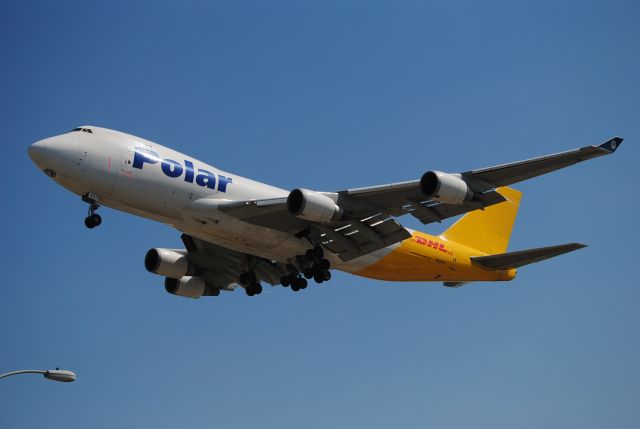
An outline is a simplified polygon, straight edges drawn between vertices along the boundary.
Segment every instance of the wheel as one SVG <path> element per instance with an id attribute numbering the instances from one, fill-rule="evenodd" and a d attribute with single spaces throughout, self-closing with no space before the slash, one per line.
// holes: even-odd
<path id="1" fill-rule="evenodd" d="M 255 292 L 254 294 L 252 287 L 248 286 L 245 289 L 246 294 L 251 297 L 252 296 L 254 296 Z"/>
<path id="2" fill-rule="evenodd" d="M 280 280 L 280 284 L 284 287 L 289 287 L 291 284 L 291 279 L 287 276 L 283 276 Z"/>
<path id="3" fill-rule="evenodd" d="M 307 287 L 307 283 L 306 279 L 302 278 L 296 278 L 292 283 L 292 289 L 294 286 L 298 289 L 297 290 L 303 289 Z"/>
<path id="4" fill-rule="evenodd" d="M 314 281 L 319 284 L 321 284 L 324 280 L 324 278 L 323 273 L 316 273 L 318 274 L 314 275 Z"/>
<path id="5" fill-rule="evenodd" d="M 326 259 L 322 259 L 318 262 L 318 266 L 322 269 L 327 271 L 330 267 L 330 262 Z"/>
<path id="6" fill-rule="evenodd" d="M 294 283 L 292 283 L 291 287 L 291 291 L 292 290 L 295 292 L 299 291 L 301 289 Z"/>
<path id="7" fill-rule="evenodd" d="M 258 295 L 262 293 L 263 289 L 262 285 L 258 283 L 254 286 L 255 290 L 254 291 L 256 295 Z"/>
<path id="8" fill-rule="evenodd" d="M 91 215 L 86 217 L 84 222 L 86 227 L 91 229 L 100 225 L 101 223 L 101 219 L 100 215 L 94 213 L 94 214 Z"/>
<path id="9" fill-rule="evenodd" d="M 325 281 L 329 281 L 331 278 L 331 272 L 329 270 L 325 270 L 322 274 L 324 282 Z"/>
<path id="10" fill-rule="evenodd" d="M 303 270 L 303 274 L 306 279 L 309 279 L 313 277 L 314 275 L 314 270 L 311 268 L 307 268 Z"/>

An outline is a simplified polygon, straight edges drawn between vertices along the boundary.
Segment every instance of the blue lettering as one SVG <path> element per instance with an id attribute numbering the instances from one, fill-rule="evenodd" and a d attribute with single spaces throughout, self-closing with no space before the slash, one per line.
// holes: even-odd
<path id="1" fill-rule="evenodd" d="M 193 183 L 194 179 L 194 167 L 193 163 L 187 160 L 185 160 L 185 177 L 184 179 L 186 182 Z"/>
<path id="2" fill-rule="evenodd" d="M 184 167 L 180 162 L 173 160 L 160 158 L 156 152 L 147 149 L 135 147 L 132 168 L 142 169 L 145 163 L 150 164 L 154 164 L 161 163 L 161 169 L 164 174 L 171 178 L 175 178 L 179 177 L 184 173 L 184 181 L 191 183 L 195 182 L 197 185 L 211 189 L 216 189 L 217 182 L 219 192 L 226 192 L 228 185 L 234 182 L 232 178 L 223 176 L 216 177 L 216 174 L 204 169 L 197 169 L 197 176 L 195 170 L 194 163 L 188 160 L 184 160 Z"/>
<path id="3" fill-rule="evenodd" d="M 152 151 L 143 149 L 136 148 L 134 152 L 133 168 L 143 169 L 143 163 L 156 164 L 159 160 L 158 154 Z"/>
<path id="4" fill-rule="evenodd" d="M 206 170 L 198 169 L 198 174 L 195 179 L 197 184 L 200 186 L 205 186 L 211 189 L 215 189 L 216 181 L 216 176 L 212 173 Z"/>
<path id="5" fill-rule="evenodd" d="M 228 184 L 233 182 L 232 178 L 228 178 L 220 175 L 218 178 L 218 191 L 222 192 L 226 192 L 226 189 Z"/>
<path id="6" fill-rule="evenodd" d="M 178 177 L 182 174 L 183 168 L 181 164 L 175 161 L 168 159 L 164 159 L 161 164 L 161 168 L 164 174 L 171 178 Z"/>

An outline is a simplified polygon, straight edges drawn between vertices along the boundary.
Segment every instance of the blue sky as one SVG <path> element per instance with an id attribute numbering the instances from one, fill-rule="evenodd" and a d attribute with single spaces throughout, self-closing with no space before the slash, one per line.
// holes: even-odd
<path id="1" fill-rule="evenodd" d="M 4 227 L 0 295 L 0 372 L 23 368 L 67 368 L 78 372 L 78 382 L 65 385 L 23 375 L 0 382 L 0 427 L 110 428 L 115 427 L 293 427 L 600 428 L 636 428 L 640 420 L 640 291 L 637 278 L 640 86 L 638 3 L 630 1 L 458 1 L 452 2 L 372 1 L 53 2 L 5 1 L 0 6 L 0 89 L 3 200 L 0 218 Z M 131 132 L 174 148 L 226 170 L 285 188 L 332 190 L 418 178 L 426 170 L 462 171 L 602 142 L 614 134 L 627 137 L 619 153 L 517 185 L 524 195 L 510 250 L 579 241 L 589 248 L 523 269 L 512 283 L 479 283 L 451 291 L 436 283 L 383 283 L 336 272 L 332 281 L 297 294 L 279 287 L 250 300 L 241 291 L 195 302 L 165 294 L 161 279 L 144 271 L 143 258 L 148 248 L 180 246 L 179 232 L 153 222 L 102 208 L 103 226 L 93 231 L 83 227 L 86 205 L 40 173 L 26 156 L 28 144 L 85 123 Z M 429 225 L 424 229 L 434 234 L 443 227 Z"/>

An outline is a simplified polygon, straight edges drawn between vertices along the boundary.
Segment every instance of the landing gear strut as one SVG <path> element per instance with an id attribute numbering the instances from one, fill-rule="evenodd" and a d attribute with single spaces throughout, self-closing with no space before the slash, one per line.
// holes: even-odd
<path id="1" fill-rule="evenodd" d="M 330 266 L 329 260 L 325 259 L 323 250 L 320 246 L 307 250 L 306 255 L 312 262 L 312 265 L 304 270 L 303 273 L 306 278 L 313 278 L 316 283 L 320 284 L 331 279 L 331 274 L 329 270 Z"/>
<path id="2" fill-rule="evenodd" d="M 90 193 L 88 193 L 82 196 L 82 200 L 89 204 L 88 216 L 85 218 L 84 222 L 86 227 L 91 229 L 96 227 L 101 224 L 101 216 L 94 212 L 100 207 L 97 203 L 97 196 Z"/>

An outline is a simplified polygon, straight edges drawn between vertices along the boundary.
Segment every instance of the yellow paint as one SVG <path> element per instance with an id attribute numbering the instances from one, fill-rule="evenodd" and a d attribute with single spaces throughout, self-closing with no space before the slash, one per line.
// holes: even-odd
<path id="1" fill-rule="evenodd" d="M 355 273 L 361 276 L 383 280 L 400 281 L 500 281 L 514 279 L 517 270 L 489 270 L 481 268 L 471 263 L 470 257 L 501 253 L 506 251 L 521 196 L 519 191 L 506 187 L 496 189 L 508 200 L 481 210 L 477 210 L 467 214 L 438 237 L 415 231 L 411 237 L 405 240 L 395 249 L 377 262 Z"/>
<path id="2" fill-rule="evenodd" d="M 482 251 L 488 254 L 496 254 L 506 252 L 512 229 L 517 213 L 521 198 L 521 192 L 510 188 L 504 187 L 497 190 L 507 200 L 503 202 L 489 207 L 484 210 L 475 210 L 465 215 L 442 234 L 447 240 L 463 244 L 468 247 Z"/>

